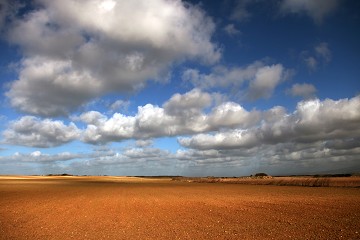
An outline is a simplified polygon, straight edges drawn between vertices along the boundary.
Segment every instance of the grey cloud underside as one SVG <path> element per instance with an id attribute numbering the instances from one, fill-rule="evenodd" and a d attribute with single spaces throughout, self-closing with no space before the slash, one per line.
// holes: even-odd
<path id="1" fill-rule="evenodd" d="M 84 174 L 91 174 L 91 169 L 95 169 L 103 171 L 120 167 L 123 169 L 142 168 L 145 164 L 148 169 L 155 169 L 155 173 L 160 169 L 165 169 L 169 166 L 175 165 L 178 171 L 187 171 L 186 169 L 199 167 L 206 171 L 207 167 L 211 166 L 211 170 L 217 167 L 226 168 L 269 169 L 275 172 L 280 167 L 287 168 L 286 173 L 316 172 L 320 172 L 326 170 L 341 170 L 345 167 L 348 171 L 351 166 L 355 167 L 352 171 L 356 171 L 356 166 L 360 152 L 360 146 L 345 149 L 329 148 L 322 143 L 318 142 L 313 144 L 297 143 L 280 143 L 272 146 L 264 145 L 247 149 L 199 150 L 193 149 L 183 150 L 179 150 L 175 153 L 171 153 L 167 151 L 151 147 L 131 148 L 124 149 L 119 153 L 106 147 L 96 148 L 92 153 L 84 154 L 74 154 L 65 152 L 52 155 L 42 153 L 38 151 L 28 154 L 21 154 L 17 153 L 9 157 L 4 156 L 0 157 L 0 164 L 4 166 L 8 163 L 13 162 L 24 164 L 37 164 L 45 166 L 52 166 L 52 171 L 59 172 L 76 172 Z M 170 168 L 164 171 L 169 173 Z M 69 164 L 62 164 L 69 161 Z"/>
<path id="2" fill-rule="evenodd" d="M 0 156 L 0 162 L 3 164 L 7 162 L 12 162 L 33 163 L 37 163 L 46 164 L 56 162 L 62 162 L 80 158 L 83 158 L 84 156 L 80 154 L 77 154 L 66 152 L 55 154 L 49 155 L 51 154 L 44 154 L 39 151 L 36 151 L 29 154 L 25 154 L 17 153 L 11 156 Z"/>
<path id="3" fill-rule="evenodd" d="M 295 84 L 289 89 L 288 89 L 287 93 L 293 95 L 291 96 L 295 96 L 302 97 L 306 99 L 313 98 L 315 97 L 316 89 L 312 84 L 302 83 L 304 84 Z"/>
<path id="4" fill-rule="evenodd" d="M 174 158 L 174 155 L 167 151 L 156 148 L 148 147 L 137 147 L 135 148 L 126 148 L 121 151 L 121 153 L 109 149 L 106 151 L 94 151 L 94 153 L 85 155 L 83 156 L 84 160 L 74 162 L 70 165 L 71 169 L 82 168 L 85 166 L 89 168 L 94 167 L 115 166 L 119 165 L 124 166 L 134 167 L 138 167 L 142 166 L 146 163 L 148 168 L 163 166 L 169 165 L 169 160 Z"/>
<path id="5" fill-rule="evenodd" d="M 2 29 L 8 13 L 8 2 L 6 1 L 0 1 L 0 32 Z"/>
<path id="6" fill-rule="evenodd" d="M 148 147 L 123 149 L 120 153 L 106 147 L 101 148 L 97 147 L 91 153 L 73 153 L 65 152 L 54 154 L 45 154 L 39 151 L 35 151 L 31 153 L 27 154 L 16 153 L 10 156 L 0 156 L 0 165 L 5 165 L 9 163 L 33 164 L 50 165 L 54 167 L 54 169 L 60 169 L 65 168 L 61 171 L 71 170 L 72 171 L 77 168 L 88 168 L 107 165 L 131 165 L 140 165 L 147 163 L 154 167 L 157 166 L 165 166 L 169 164 L 168 161 L 175 156 L 164 150 Z M 70 162 L 67 165 L 66 162 Z"/>
<path id="7" fill-rule="evenodd" d="M 21 2 L 16 1 L 0 0 L 0 32 L 2 32 L 4 28 L 8 21 L 11 21 L 16 15 L 17 11 L 23 7 Z"/>
<path id="8" fill-rule="evenodd" d="M 143 1 L 108 2 L 107 6 L 96 0 L 89 1 L 85 3 L 73 0 L 61 1 L 40 1 L 42 7 L 27 14 L 22 19 L 14 20 L 7 28 L 7 34 L 9 42 L 19 45 L 24 57 L 19 66 L 19 79 L 10 84 L 10 88 L 6 95 L 10 100 L 12 106 L 26 113 L 44 116 L 52 116 L 65 115 L 93 98 L 112 92 L 130 92 L 143 88 L 148 80 L 161 81 L 166 81 L 173 65 L 188 59 L 199 60 L 205 64 L 215 63 L 221 56 L 220 50 L 210 40 L 215 26 L 211 19 L 197 7 L 178 1 L 155 0 L 150 3 Z"/>
<path id="9" fill-rule="evenodd" d="M 279 166 L 292 168 L 300 171 L 306 169 L 307 172 L 323 170 L 330 169 L 334 169 L 349 165 L 356 165 L 358 161 L 360 153 L 360 149 L 359 145 L 353 148 L 344 150 L 329 148 L 322 143 L 311 144 L 297 143 L 281 143 L 274 145 L 262 145 L 246 149 L 199 150 L 195 149 L 179 150 L 176 155 L 177 159 L 182 162 L 191 162 L 194 166 L 199 165 L 205 166 L 210 164 L 213 165 L 239 167 L 248 167 L 255 164 L 260 169 L 262 165 L 266 169 L 271 169 L 271 165 L 278 169 Z M 290 168 L 285 172 L 289 173 Z"/>

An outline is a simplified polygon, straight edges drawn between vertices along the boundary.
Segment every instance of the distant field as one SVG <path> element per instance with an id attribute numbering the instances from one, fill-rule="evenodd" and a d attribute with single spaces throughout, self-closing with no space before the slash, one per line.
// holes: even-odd
<path id="1" fill-rule="evenodd" d="M 186 177 L 177 177 L 173 180 L 189 182 L 208 183 L 230 183 L 239 184 L 262 185 L 292 186 L 318 187 L 360 187 L 360 176 L 342 177 L 325 177 L 303 176 L 298 176 L 294 177 L 272 177 L 256 178 L 249 177 L 231 178 L 209 177 L 200 177 L 196 178 Z"/>
<path id="2" fill-rule="evenodd" d="M 212 184 L 197 183 L 184 178 L 176 182 L 170 178 L 101 177 L 83 177 L 61 176 L 42 177 L 34 176 L 1 176 L 0 181 L 0 239 L 360 239 L 360 188 L 352 187 L 307 187 L 266 185 L 238 184 L 226 184 L 216 181 Z M 276 179 L 249 179 L 254 181 L 267 180 L 277 180 Z M 340 181 L 348 181 L 345 177 Z"/>

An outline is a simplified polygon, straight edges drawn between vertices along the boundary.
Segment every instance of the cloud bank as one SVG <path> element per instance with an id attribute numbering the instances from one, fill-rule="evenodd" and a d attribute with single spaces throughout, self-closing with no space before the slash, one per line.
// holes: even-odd
<path id="1" fill-rule="evenodd" d="M 280 107 L 275 107 L 266 112 L 263 112 L 263 119 L 260 125 L 250 128 L 224 131 L 213 134 L 201 134 L 186 138 L 179 138 L 179 143 L 185 147 L 204 150 L 205 149 L 249 148 L 265 144 L 275 145 L 279 143 L 284 143 L 288 142 L 295 143 L 315 143 L 318 141 L 344 140 L 357 138 L 359 131 L 357 126 L 360 121 L 360 113 L 354 109 L 360 109 L 360 97 L 358 96 L 351 99 L 343 99 L 336 101 L 328 99 L 323 101 L 317 99 L 299 102 L 295 111 L 290 114 L 286 113 L 284 109 Z"/>
<path id="2" fill-rule="evenodd" d="M 38 147 L 47 147 L 58 146 L 76 140 L 97 145 L 130 139 L 148 140 L 154 138 L 173 136 L 179 136 L 178 140 L 181 145 L 187 148 L 206 150 L 214 149 L 218 150 L 227 149 L 247 149 L 263 145 L 273 145 L 285 143 L 314 143 L 319 142 L 348 141 L 359 136 L 358 124 L 360 120 L 360 96 L 349 99 L 331 100 L 310 99 L 299 102 L 294 112 L 288 113 L 284 107 L 277 106 L 265 111 L 247 110 L 237 103 L 226 101 L 216 105 L 215 96 L 197 89 L 191 91 L 183 94 L 175 94 L 160 107 L 150 104 L 138 107 L 138 112 L 134 115 L 124 115 L 116 112 L 110 117 L 96 111 L 85 112 L 73 120 L 86 123 L 86 128 L 80 129 L 72 122 L 67 125 L 60 121 L 53 121 L 49 119 L 42 120 L 36 117 L 26 116 L 12 122 L 3 133 L 4 141 L 11 144 Z M 308 94 L 306 85 L 295 85 L 292 90 L 299 94 Z M 140 145 L 146 146 L 146 140 L 143 144 L 139 142 Z M 193 135 L 190 137 L 181 137 L 184 135 Z"/>

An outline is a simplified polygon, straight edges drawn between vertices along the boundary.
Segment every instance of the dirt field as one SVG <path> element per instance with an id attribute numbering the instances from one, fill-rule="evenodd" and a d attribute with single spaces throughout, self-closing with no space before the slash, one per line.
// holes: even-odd
<path id="1" fill-rule="evenodd" d="M 151 179 L 108 177 L 0 177 L 0 239 L 360 239 L 360 188 L 314 187 L 232 184 L 216 183 L 193 183 L 163 179 Z"/>
<path id="2" fill-rule="evenodd" d="M 295 186 L 318 187 L 360 187 L 360 176 L 342 177 L 321 177 L 299 176 L 296 177 L 267 177 L 261 178 L 246 177 L 234 178 L 228 177 L 224 178 L 216 177 L 200 177 L 196 178 L 186 177 L 176 177 L 172 179 L 180 181 L 190 182 L 207 183 L 224 183 L 260 185 L 266 185 L 289 186 Z"/>

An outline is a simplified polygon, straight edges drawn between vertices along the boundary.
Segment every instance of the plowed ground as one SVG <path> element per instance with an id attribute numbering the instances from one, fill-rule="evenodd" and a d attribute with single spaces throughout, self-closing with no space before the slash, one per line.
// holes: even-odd
<path id="1" fill-rule="evenodd" d="M 0 179 L 0 239 L 360 239 L 360 188 L 267 186 L 215 183 L 191 183 L 175 181 L 168 179 L 117 178 L 111 177 L 26 177 L 22 178 L 4 177 Z"/>

